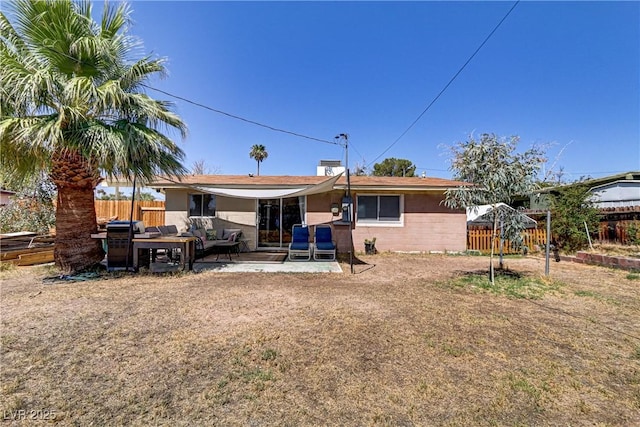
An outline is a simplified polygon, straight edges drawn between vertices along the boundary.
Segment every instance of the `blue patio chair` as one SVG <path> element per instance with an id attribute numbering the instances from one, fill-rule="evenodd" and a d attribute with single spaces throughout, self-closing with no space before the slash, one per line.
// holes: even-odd
<path id="1" fill-rule="evenodd" d="M 314 244 L 314 252 L 313 254 L 314 260 L 335 260 L 336 256 L 336 245 L 332 238 L 332 228 L 328 225 L 318 225 L 315 227 Z"/>
<path id="2" fill-rule="evenodd" d="M 289 250 L 288 257 L 290 261 L 302 260 L 309 261 L 311 258 L 312 247 L 309 241 L 309 228 L 300 224 L 295 224 L 292 228 L 292 240 L 289 246 Z"/>

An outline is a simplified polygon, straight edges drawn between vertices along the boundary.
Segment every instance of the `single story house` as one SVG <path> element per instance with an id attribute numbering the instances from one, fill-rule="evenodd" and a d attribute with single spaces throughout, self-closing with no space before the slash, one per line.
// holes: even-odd
<path id="1" fill-rule="evenodd" d="M 640 206 L 640 172 L 629 172 L 624 174 L 616 175 L 600 180 L 594 180 L 590 183 L 591 188 L 590 190 L 594 195 L 594 199 L 596 206 L 603 209 L 610 208 L 623 208 L 636 207 Z"/>
<path id="2" fill-rule="evenodd" d="M 619 210 L 621 211 L 636 210 L 640 207 L 640 171 L 632 171 L 624 173 L 586 180 L 582 182 L 566 184 L 562 187 L 569 187 L 575 185 L 585 185 L 593 195 L 592 199 L 596 207 L 600 208 L 603 212 Z M 549 200 L 547 194 L 556 192 L 560 187 L 549 187 L 540 190 L 531 196 L 530 203 L 531 210 L 536 211 L 545 211 L 549 206 Z"/>
<path id="3" fill-rule="evenodd" d="M 179 230 L 186 231 L 192 226 L 220 230 L 224 228 L 241 228 L 251 250 L 286 249 L 291 240 L 291 232 L 293 224 L 306 224 L 312 227 L 319 224 L 330 224 L 339 252 L 346 252 L 352 247 L 349 232 L 351 228 L 354 250 L 363 250 L 364 239 L 376 238 L 376 248 L 380 251 L 417 252 L 466 250 L 466 215 L 464 210 L 453 210 L 443 206 L 444 193 L 447 189 L 469 184 L 452 180 L 429 177 L 392 177 L 354 176 L 350 178 L 350 199 L 348 195 L 347 180 L 343 173 L 336 176 L 286 176 L 190 175 L 178 180 L 160 178 L 146 186 L 165 193 L 165 225 L 176 225 Z"/>

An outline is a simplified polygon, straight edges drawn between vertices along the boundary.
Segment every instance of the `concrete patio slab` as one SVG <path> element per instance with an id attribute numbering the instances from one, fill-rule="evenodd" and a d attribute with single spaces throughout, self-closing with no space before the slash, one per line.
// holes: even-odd
<path id="1" fill-rule="evenodd" d="M 260 263 L 256 262 L 248 263 L 234 263 L 212 262 L 196 262 L 193 267 L 195 272 L 206 271 L 229 272 L 233 273 L 250 272 L 256 272 L 279 273 L 283 272 L 294 273 L 343 273 L 340 265 L 335 261 L 322 261 L 296 262 L 287 261 L 280 263 Z"/>

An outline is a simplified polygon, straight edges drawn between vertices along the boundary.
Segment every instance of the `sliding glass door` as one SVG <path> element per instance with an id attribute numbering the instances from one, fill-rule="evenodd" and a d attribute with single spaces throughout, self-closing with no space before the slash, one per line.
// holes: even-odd
<path id="1" fill-rule="evenodd" d="M 275 249 L 286 248 L 291 241 L 291 231 L 294 224 L 302 224 L 305 218 L 306 208 L 305 204 L 306 200 L 305 196 L 280 199 L 258 199 L 257 210 L 258 248 L 269 249 Z"/>
<path id="2" fill-rule="evenodd" d="M 279 248 L 281 239 L 280 232 L 280 199 L 258 199 L 258 247 L 267 248 Z"/>

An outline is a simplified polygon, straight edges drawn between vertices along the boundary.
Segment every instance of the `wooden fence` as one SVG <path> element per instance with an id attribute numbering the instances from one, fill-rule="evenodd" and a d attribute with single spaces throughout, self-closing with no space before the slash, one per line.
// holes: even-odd
<path id="1" fill-rule="evenodd" d="M 133 212 L 133 220 L 140 220 L 144 222 L 145 227 L 150 226 L 158 226 L 165 225 L 165 201 L 134 201 Z M 131 213 L 131 200 L 95 200 L 96 216 L 98 219 L 98 223 L 106 223 L 109 219 L 129 220 Z"/>
<path id="2" fill-rule="evenodd" d="M 640 227 L 640 221 L 634 220 L 622 220 L 620 221 L 614 221 L 600 222 L 597 239 L 601 243 L 605 243 L 629 245 L 634 243 L 639 238 L 638 231 Z M 631 234 L 632 232 L 636 234 L 635 238 Z"/>
<path id="3" fill-rule="evenodd" d="M 491 250 L 491 244 L 492 230 L 488 229 L 469 229 L 467 232 L 467 249 L 479 251 L 483 253 L 489 253 Z M 532 229 L 524 231 L 524 244 L 530 252 L 535 250 L 537 245 L 544 247 L 546 240 L 546 230 L 542 229 Z M 518 250 L 513 248 L 509 240 L 505 240 L 503 248 L 503 254 L 510 254 L 522 253 L 522 249 Z M 500 241 L 497 237 L 494 242 L 494 252 L 498 254 L 499 250 Z M 498 229 L 498 237 L 500 233 Z"/>

